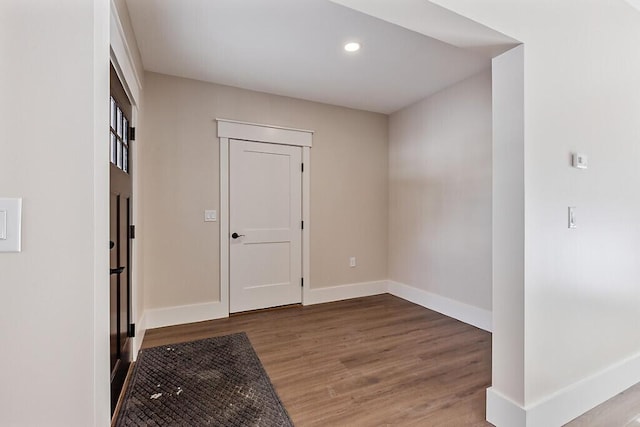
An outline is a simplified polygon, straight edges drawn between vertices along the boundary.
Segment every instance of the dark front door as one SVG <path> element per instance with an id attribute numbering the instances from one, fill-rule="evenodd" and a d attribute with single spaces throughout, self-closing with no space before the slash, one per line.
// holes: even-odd
<path id="1" fill-rule="evenodd" d="M 111 388 L 111 409 L 113 413 L 123 386 L 131 360 L 131 312 L 131 262 L 132 188 L 130 151 L 131 137 L 130 127 L 131 105 L 112 66 L 111 73 L 110 128 L 110 318 Z"/>

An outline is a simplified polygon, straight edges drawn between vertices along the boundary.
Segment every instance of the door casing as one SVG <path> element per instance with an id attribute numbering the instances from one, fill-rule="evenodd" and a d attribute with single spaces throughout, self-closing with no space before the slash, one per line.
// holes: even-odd
<path id="1" fill-rule="evenodd" d="M 230 282 L 229 253 L 230 235 L 229 222 L 229 147 L 232 139 L 277 144 L 297 146 L 302 147 L 302 161 L 304 165 L 304 170 L 302 174 L 302 218 L 304 225 L 302 232 L 302 278 L 304 284 L 302 288 L 302 305 L 306 304 L 311 283 L 309 278 L 310 266 L 309 248 L 310 226 L 309 218 L 310 204 L 310 150 L 312 146 L 313 131 L 289 128 L 277 126 L 251 123 L 224 119 L 217 119 L 217 134 L 219 139 L 220 157 L 220 209 L 219 213 L 220 229 L 220 301 L 226 314 L 229 315 L 229 286 Z"/>

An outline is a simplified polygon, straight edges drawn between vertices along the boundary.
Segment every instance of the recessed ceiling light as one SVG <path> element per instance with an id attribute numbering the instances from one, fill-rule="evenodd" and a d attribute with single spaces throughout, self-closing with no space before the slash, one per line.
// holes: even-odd
<path id="1" fill-rule="evenodd" d="M 350 52 L 355 52 L 359 50 L 361 46 L 360 43 L 356 42 L 348 42 L 350 43 L 346 43 L 344 46 L 345 51 Z"/>

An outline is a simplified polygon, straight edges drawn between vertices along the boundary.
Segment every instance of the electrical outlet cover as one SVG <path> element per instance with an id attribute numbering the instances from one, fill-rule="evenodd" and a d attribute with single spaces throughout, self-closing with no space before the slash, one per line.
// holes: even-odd
<path id="1" fill-rule="evenodd" d="M 588 158 L 586 155 L 579 153 L 576 153 L 572 154 L 572 163 L 573 167 L 581 169 L 587 169 L 588 167 Z"/>

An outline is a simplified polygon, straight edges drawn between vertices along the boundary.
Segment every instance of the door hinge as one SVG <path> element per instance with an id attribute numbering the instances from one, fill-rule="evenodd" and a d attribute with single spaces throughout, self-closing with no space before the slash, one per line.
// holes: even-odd
<path id="1" fill-rule="evenodd" d="M 128 337 L 135 337 L 135 323 L 133 323 L 129 325 Z"/>
<path id="2" fill-rule="evenodd" d="M 129 238 L 131 239 L 135 239 L 135 225 L 130 225 L 129 228 Z"/>
<path id="3" fill-rule="evenodd" d="M 134 127 L 129 127 L 129 134 L 128 136 L 130 141 L 135 141 L 136 135 L 136 128 Z"/>
<path id="4" fill-rule="evenodd" d="M 301 229 L 304 229 L 304 221 L 301 221 Z"/>
<path id="5" fill-rule="evenodd" d="M 304 281 L 303 277 L 302 279 L 301 277 L 301 287 L 303 287 Z"/>
<path id="6" fill-rule="evenodd" d="M 301 172 L 304 172 L 304 163 L 301 163 Z"/>

